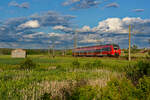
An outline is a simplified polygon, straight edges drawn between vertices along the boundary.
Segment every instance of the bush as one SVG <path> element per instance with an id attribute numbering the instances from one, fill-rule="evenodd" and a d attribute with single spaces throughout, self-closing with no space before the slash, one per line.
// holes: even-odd
<path id="1" fill-rule="evenodd" d="M 36 65 L 31 59 L 27 58 L 20 64 L 20 68 L 23 69 L 28 69 L 28 70 L 36 68 Z"/>
<path id="2" fill-rule="evenodd" d="M 137 84 L 138 80 L 144 76 L 144 75 L 149 76 L 150 76 L 150 62 L 146 60 L 140 60 L 142 61 L 138 61 L 136 65 L 132 65 L 128 64 L 130 65 L 126 68 L 126 74 L 127 78 L 131 79 L 134 84 Z"/>
<path id="3" fill-rule="evenodd" d="M 73 86 L 71 91 L 72 93 L 71 92 L 67 100 L 92 100 L 96 97 L 97 93 L 98 93 L 97 88 L 91 87 L 93 86 L 88 86 L 87 84 L 87 80 L 83 79 L 77 79 L 76 82 L 77 83 Z"/>
<path id="4" fill-rule="evenodd" d="M 103 100 L 138 100 L 137 97 L 136 93 L 136 89 L 132 83 L 132 82 L 128 80 L 125 78 L 121 79 L 123 80 L 114 79 L 109 82 L 108 83 L 106 87 L 102 89 L 102 93 L 100 94 L 100 98 Z"/>
<path id="5" fill-rule="evenodd" d="M 150 55 L 150 49 L 148 52 L 148 55 Z"/>
<path id="6" fill-rule="evenodd" d="M 64 66 L 58 65 L 57 64 L 56 68 L 58 71 L 62 71 L 62 72 L 66 71 L 66 68 L 62 67 Z"/>
<path id="7" fill-rule="evenodd" d="M 128 49 L 123 49 L 124 53 L 128 53 Z"/>
<path id="8" fill-rule="evenodd" d="M 145 77 L 143 79 L 142 77 L 139 81 L 139 84 L 137 85 L 138 95 L 140 99 L 141 100 L 150 100 L 150 77 L 143 76 Z"/>
<path id="9" fill-rule="evenodd" d="M 146 60 L 150 60 L 150 55 L 146 55 Z"/>
<path id="10" fill-rule="evenodd" d="M 133 85 L 131 81 L 124 77 L 124 78 L 120 80 L 116 79 L 112 79 L 111 81 L 107 83 L 107 86 L 103 88 L 97 87 L 89 86 L 86 84 L 80 84 L 80 81 L 79 83 L 80 85 L 75 86 L 71 94 L 70 96 L 69 94 L 68 100 L 150 100 L 150 77 L 146 77 L 144 76 L 143 78 L 139 79 L 139 85 L 138 83 L 137 87 Z"/>
<path id="11" fill-rule="evenodd" d="M 139 71 L 138 69 L 139 74 L 143 75 L 141 76 L 147 75 L 145 76 L 150 76 L 150 62 L 147 60 L 143 61 L 139 61 L 138 63 Z"/>
<path id="12" fill-rule="evenodd" d="M 50 93 L 45 93 L 41 96 L 41 100 L 52 100 L 50 99 L 51 95 Z"/>
<path id="13" fill-rule="evenodd" d="M 61 69 L 63 67 L 61 65 L 57 65 L 56 68 L 57 69 Z"/>
<path id="14" fill-rule="evenodd" d="M 129 58 L 127 57 L 129 57 L 127 53 L 124 57 L 127 61 Z"/>
<path id="15" fill-rule="evenodd" d="M 78 60 L 74 60 L 72 63 L 73 68 L 79 68 L 80 66 L 80 62 Z"/>
<path id="16" fill-rule="evenodd" d="M 137 84 L 139 77 L 138 70 L 140 69 L 135 65 L 130 65 L 130 64 L 126 67 L 125 71 L 126 69 L 126 77 L 131 80 L 133 80 L 131 81 L 135 84 Z"/>
<path id="17" fill-rule="evenodd" d="M 97 89 L 91 86 L 83 86 L 85 87 L 76 88 L 72 95 L 71 94 L 70 100 L 94 100 L 96 98 L 98 91 L 96 90 Z"/>

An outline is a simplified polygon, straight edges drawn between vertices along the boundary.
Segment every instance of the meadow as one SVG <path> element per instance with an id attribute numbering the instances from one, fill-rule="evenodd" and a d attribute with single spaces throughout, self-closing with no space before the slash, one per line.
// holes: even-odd
<path id="1" fill-rule="evenodd" d="M 128 84 L 128 79 L 126 79 L 126 69 L 131 66 L 135 66 L 140 59 L 136 60 L 135 59 L 130 62 L 128 60 L 120 58 L 98 57 L 78 57 L 80 58 L 68 56 L 60 57 L 62 56 L 57 56 L 54 58 L 50 57 L 46 55 L 27 55 L 30 60 L 29 65 L 34 65 L 34 68 L 22 68 L 21 65 L 24 64 L 26 59 L 13 58 L 12 59 L 10 55 L 1 55 L 0 58 L 0 100 L 86 100 L 94 100 L 92 99 L 99 100 L 103 100 L 101 99 L 109 100 L 111 96 L 107 98 L 105 98 L 107 93 L 100 93 L 103 91 L 100 89 L 105 89 L 105 92 L 108 92 L 106 87 L 109 86 L 110 82 L 115 79 L 120 80 L 124 79 L 127 86 Z M 144 56 L 146 60 L 146 58 L 144 55 L 142 58 L 142 60 Z M 122 80 L 120 83 L 121 84 Z M 104 94 L 102 95 L 99 94 Z"/>

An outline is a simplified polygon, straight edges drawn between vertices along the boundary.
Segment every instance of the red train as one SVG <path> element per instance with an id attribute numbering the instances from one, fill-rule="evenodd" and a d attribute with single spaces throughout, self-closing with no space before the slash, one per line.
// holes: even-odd
<path id="1" fill-rule="evenodd" d="M 112 44 L 109 44 L 105 45 L 98 45 L 96 46 L 82 47 L 74 49 L 72 55 L 75 56 L 86 56 L 89 57 L 87 56 L 91 57 L 89 56 L 94 57 L 98 56 L 96 57 L 101 56 L 120 56 L 121 52 L 121 50 L 119 46 L 120 45 Z"/>

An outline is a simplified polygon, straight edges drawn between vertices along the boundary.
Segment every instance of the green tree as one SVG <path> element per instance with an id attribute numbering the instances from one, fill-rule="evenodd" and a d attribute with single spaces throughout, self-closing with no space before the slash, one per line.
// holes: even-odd
<path id="1" fill-rule="evenodd" d="M 34 69 L 36 67 L 36 63 L 33 62 L 30 58 L 26 58 L 20 65 L 20 68 L 22 69 L 31 70 L 29 69 Z"/>
<path id="2" fill-rule="evenodd" d="M 137 45 L 133 45 L 131 48 L 131 52 L 133 53 L 137 53 L 139 50 L 138 51 L 138 46 Z"/>
<path id="3" fill-rule="evenodd" d="M 138 46 L 137 45 L 133 45 L 132 48 L 134 50 L 138 49 Z"/>

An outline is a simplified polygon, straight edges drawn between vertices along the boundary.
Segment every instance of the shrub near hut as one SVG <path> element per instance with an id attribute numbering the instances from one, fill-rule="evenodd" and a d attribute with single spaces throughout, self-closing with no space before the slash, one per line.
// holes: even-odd
<path id="1" fill-rule="evenodd" d="M 27 58 L 20 64 L 20 69 L 27 69 L 28 70 L 33 69 L 37 66 L 36 65 L 31 59 Z"/>

